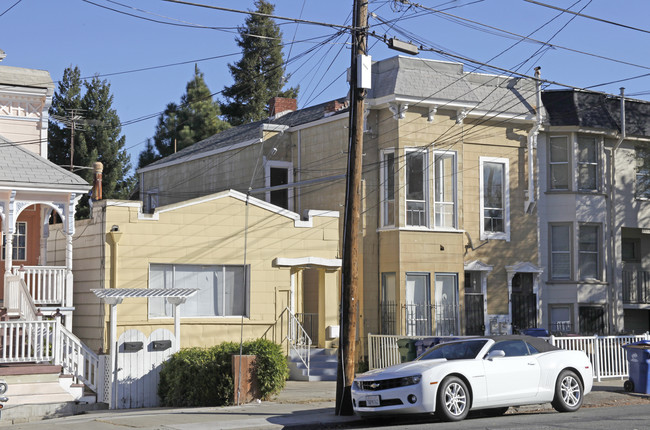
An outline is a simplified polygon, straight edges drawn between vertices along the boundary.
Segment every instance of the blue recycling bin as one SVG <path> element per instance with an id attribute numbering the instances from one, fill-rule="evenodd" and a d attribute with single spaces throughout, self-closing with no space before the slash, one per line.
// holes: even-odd
<path id="1" fill-rule="evenodd" d="M 625 390 L 637 393 L 650 394 L 650 375 L 649 371 L 650 359 L 650 340 L 644 340 L 622 346 L 627 353 L 629 380 L 624 383 Z"/>

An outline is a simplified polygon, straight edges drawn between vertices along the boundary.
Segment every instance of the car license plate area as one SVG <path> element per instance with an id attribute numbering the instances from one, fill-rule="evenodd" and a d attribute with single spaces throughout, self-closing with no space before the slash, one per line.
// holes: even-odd
<path id="1" fill-rule="evenodd" d="M 366 396 L 366 406 L 369 407 L 379 407 L 381 403 L 380 400 L 380 396 L 378 395 L 374 395 L 370 396 Z"/>

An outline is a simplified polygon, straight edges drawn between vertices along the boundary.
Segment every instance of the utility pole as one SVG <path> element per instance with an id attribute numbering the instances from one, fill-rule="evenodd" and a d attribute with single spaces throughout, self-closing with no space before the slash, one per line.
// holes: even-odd
<path id="1" fill-rule="evenodd" d="M 336 415 L 352 415 L 351 388 L 355 373 L 357 324 L 358 312 L 359 249 L 361 201 L 361 179 L 362 169 L 364 105 L 365 90 L 358 85 L 359 74 L 358 63 L 361 55 L 366 55 L 367 37 L 367 0 L 354 0 L 350 80 L 350 112 L 348 168 L 346 196 L 341 297 L 341 327 L 337 378 Z"/>

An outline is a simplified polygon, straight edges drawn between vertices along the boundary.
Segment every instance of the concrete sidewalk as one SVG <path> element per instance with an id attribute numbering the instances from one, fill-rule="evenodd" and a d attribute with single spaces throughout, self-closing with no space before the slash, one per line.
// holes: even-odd
<path id="1" fill-rule="evenodd" d="M 89 412 L 81 415 L 13 425 L 11 429 L 40 430 L 50 429 L 54 425 L 63 425 L 68 430 L 94 429 L 109 430 L 123 429 L 125 426 L 143 429 L 166 429 L 187 430 L 220 429 L 278 429 L 282 428 L 333 427 L 351 425 L 360 422 L 359 418 L 352 416 L 339 417 L 334 414 L 336 382 L 306 382 L 288 381 L 285 390 L 271 401 L 229 407 L 189 408 L 170 409 L 166 408 Z M 600 382 L 596 382 L 593 391 L 585 397 L 583 407 L 603 407 L 633 404 L 650 404 L 650 395 L 627 393 L 623 390 L 623 381 L 619 379 Z M 550 403 L 539 406 L 529 406 L 511 409 L 509 413 L 529 413 L 551 409 Z M 3 416 L 0 425 L 11 425 Z"/>

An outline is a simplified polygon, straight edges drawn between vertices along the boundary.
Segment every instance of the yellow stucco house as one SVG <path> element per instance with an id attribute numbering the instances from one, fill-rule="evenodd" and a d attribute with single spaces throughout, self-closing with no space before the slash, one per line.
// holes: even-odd
<path id="1" fill-rule="evenodd" d="M 340 265 L 338 235 L 339 213 L 332 211 L 309 211 L 304 219 L 292 212 L 233 190 L 226 191 L 159 207 L 152 213 L 143 213 L 141 202 L 108 200 L 95 202 L 91 219 L 78 221 L 75 254 L 75 309 L 74 332 L 92 349 L 110 350 L 110 308 L 93 293 L 97 290 L 138 291 L 139 297 L 128 296 L 116 309 L 115 322 L 117 338 L 132 328 L 141 331 L 145 337 L 162 328 L 174 331 L 174 307 L 162 297 L 147 297 L 147 290 L 197 289 L 196 293 L 180 305 L 180 347 L 211 346 L 226 341 L 248 340 L 263 337 L 282 343 L 298 336 L 292 329 L 291 318 L 305 323 L 303 302 L 317 310 L 318 317 L 310 320 L 312 346 L 329 347 L 337 340 Z M 50 234 L 51 259 L 56 260 L 60 242 L 54 226 Z M 330 332 L 331 336 L 318 336 Z"/>
<path id="2" fill-rule="evenodd" d="M 362 190 L 361 291 L 359 340 L 363 340 L 368 333 L 433 336 L 442 335 L 505 333 L 539 325 L 539 277 L 543 270 L 539 267 L 535 149 L 541 119 L 538 81 L 465 71 L 461 64 L 399 56 L 372 63 L 372 88 L 366 97 Z M 251 195 L 301 214 L 305 209 L 340 210 L 344 208 L 349 119 L 347 101 L 342 99 L 300 109 L 285 98 L 271 101 L 272 117 L 222 132 L 138 170 L 141 196 L 146 211 L 184 199 L 188 194 L 198 196 L 224 189 L 247 190 L 252 183 Z M 363 341 L 357 350 L 363 355 Z"/>

